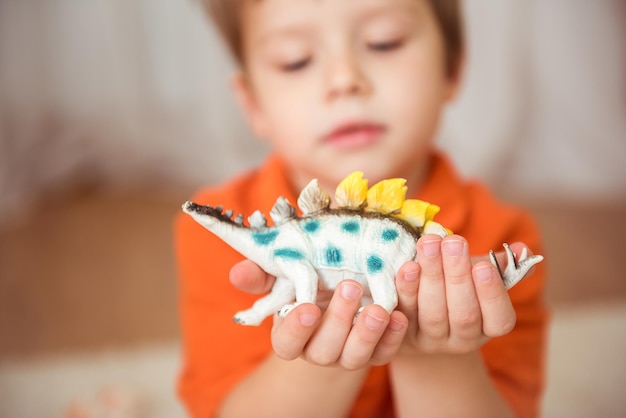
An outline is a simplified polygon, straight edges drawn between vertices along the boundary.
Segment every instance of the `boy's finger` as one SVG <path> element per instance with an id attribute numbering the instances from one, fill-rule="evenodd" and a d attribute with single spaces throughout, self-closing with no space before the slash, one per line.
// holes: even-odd
<path id="1" fill-rule="evenodd" d="M 442 243 L 443 267 L 445 275 L 446 296 L 450 329 L 450 342 L 463 344 L 468 341 L 473 341 L 482 334 L 481 317 L 481 312 L 475 291 L 472 276 L 472 267 L 468 245 L 465 239 L 457 235 L 452 235 L 444 239 Z"/>
<path id="2" fill-rule="evenodd" d="M 417 257 L 421 272 L 420 277 L 418 297 L 418 322 L 419 332 L 425 337 L 438 340 L 447 339 L 449 332 L 449 328 L 444 275 L 442 263 L 441 248 L 441 237 L 434 235 L 425 235 L 418 240 L 417 247 Z"/>
<path id="3" fill-rule="evenodd" d="M 273 348 L 278 357 L 287 360 L 293 360 L 301 355 L 307 342 L 310 338 L 319 322 L 321 317 L 321 311 L 316 305 L 307 303 L 296 306 L 286 317 L 282 318 L 277 315 L 274 318 L 274 325 L 272 329 L 271 339 Z"/>
<path id="4" fill-rule="evenodd" d="M 306 350 L 306 359 L 315 364 L 327 366 L 336 363 L 340 356 L 347 338 L 351 330 L 355 315 L 358 311 L 360 306 L 362 295 L 362 288 L 358 282 L 351 280 L 343 280 L 335 291 L 329 305 L 322 318 L 319 326 L 307 345 Z"/>
<path id="5" fill-rule="evenodd" d="M 243 260 L 232 267 L 229 273 L 230 282 L 238 289 L 247 293 L 260 294 L 266 293 L 270 291 L 274 283 L 275 279 L 273 276 L 269 275 L 253 262 L 249 260 Z"/>
<path id="6" fill-rule="evenodd" d="M 409 320 L 409 331 L 414 335 L 417 330 L 417 313 L 418 305 L 417 301 L 419 285 L 420 267 L 417 262 L 409 261 L 402 266 L 398 272 L 395 279 L 398 296 L 398 305 L 397 310 L 401 311 Z"/>
<path id="7" fill-rule="evenodd" d="M 342 366 L 349 370 L 355 370 L 368 364 L 376 347 L 384 333 L 390 320 L 390 316 L 385 309 L 378 305 L 370 304 L 360 313 L 344 345 L 339 361 Z"/>
<path id="8" fill-rule="evenodd" d="M 389 362 L 397 352 L 400 347 L 409 328 L 409 321 L 405 315 L 399 311 L 393 311 L 389 323 L 384 333 L 371 356 L 370 364 L 375 365 L 381 365 Z"/>
<path id="9" fill-rule="evenodd" d="M 495 337 L 507 334 L 514 328 L 516 319 L 515 311 L 497 270 L 493 265 L 488 262 L 481 262 L 474 266 L 473 271 L 473 278 L 478 299 L 482 315 L 482 328 L 483 334 L 489 337 Z"/>

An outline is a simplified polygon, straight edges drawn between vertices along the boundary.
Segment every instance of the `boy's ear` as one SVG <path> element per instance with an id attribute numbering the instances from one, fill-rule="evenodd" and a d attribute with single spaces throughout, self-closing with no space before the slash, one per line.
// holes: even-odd
<path id="1" fill-rule="evenodd" d="M 453 73 L 448 76 L 449 80 L 449 86 L 448 91 L 446 97 L 446 101 L 451 101 L 455 99 L 459 91 L 463 81 L 465 72 L 465 67 L 466 61 L 464 53 L 461 53 L 457 60 L 456 67 Z"/>
<path id="2" fill-rule="evenodd" d="M 263 114 L 260 108 L 254 92 L 249 80 L 243 72 L 239 71 L 231 77 L 231 87 L 235 95 L 235 97 L 250 127 L 255 135 L 260 138 L 267 138 L 267 125 Z"/>

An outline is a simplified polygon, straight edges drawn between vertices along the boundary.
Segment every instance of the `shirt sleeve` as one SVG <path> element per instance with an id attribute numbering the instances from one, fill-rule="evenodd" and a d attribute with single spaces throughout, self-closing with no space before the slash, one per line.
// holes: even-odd
<path id="1" fill-rule="evenodd" d="M 191 417 L 209 417 L 214 416 L 227 393 L 262 361 L 271 351 L 268 335 L 271 321 L 265 321 L 260 327 L 246 327 L 233 323 L 232 318 L 237 311 L 249 308 L 258 296 L 245 294 L 230 284 L 228 276 L 230 268 L 243 258 L 241 256 L 186 215 L 180 215 L 175 222 L 175 247 L 178 265 L 180 318 L 183 350 L 182 355 L 183 368 L 178 381 L 178 393 Z M 205 196 L 195 196 L 194 201 L 224 201 L 222 196 Z"/>
<path id="2" fill-rule="evenodd" d="M 526 278 L 509 291 L 517 316 L 516 328 L 508 335 L 494 339 L 484 346 L 483 354 L 491 375 L 500 391 L 514 409 L 518 417 L 538 417 L 544 386 L 545 352 L 548 315 L 543 296 L 544 285 L 546 277 L 546 264 L 543 262 L 536 266 L 530 276 Z M 543 253 L 538 232 L 530 218 L 522 218 L 511 232 L 511 237 L 504 242 L 524 241 L 535 253 Z"/>
<path id="3" fill-rule="evenodd" d="M 515 309 L 517 318 L 515 329 L 505 336 L 493 339 L 485 345 L 481 351 L 486 365 L 495 384 L 502 395 L 506 398 L 518 417 L 535 417 L 539 415 L 545 380 L 544 373 L 545 365 L 546 333 L 549 316 L 544 299 L 544 292 L 546 276 L 546 260 L 536 266 L 529 275 L 508 292 Z M 480 211 L 472 214 L 471 230 L 468 236 L 472 247 L 472 236 L 478 245 L 479 254 L 485 254 L 489 249 L 502 250 L 502 243 L 524 242 L 534 254 L 543 254 L 543 247 L 540 232 L 533 218 L 525 211 L 496 202 L 492 197 L 487 196 L 488 191 L 482 190 L 475 194 L 474 211 Z"/>

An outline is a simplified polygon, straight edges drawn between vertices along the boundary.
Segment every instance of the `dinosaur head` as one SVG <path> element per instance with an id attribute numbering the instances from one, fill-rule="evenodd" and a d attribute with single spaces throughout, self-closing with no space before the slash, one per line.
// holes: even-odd
<path id="1" fill-rule="evenodd" d="M 219 223 L 226 223 L 234 225 L 243 226 L 243 216 L 238 214 L 233 221 L 232 217 L 234 212 L 231 209 L 224 212 L 222 206 L 213 207 L 208 205 L 200 205 L 190 201 L 186 201 L 182 206 L 182 210 L 193 218 L 202 225 L 208 228 Z"/>

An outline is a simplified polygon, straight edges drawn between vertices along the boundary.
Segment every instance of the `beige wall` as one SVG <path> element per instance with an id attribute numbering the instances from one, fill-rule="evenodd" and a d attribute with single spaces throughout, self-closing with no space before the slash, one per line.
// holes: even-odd
<path id="1" fill-rule="evenodd" d="M 626 22 L 626 3 L 620 0 L 576 1 L 563 0 L 505 1 L 467 0 L 469 62 L 465 90 L 451 113 L 444 135 L 444 143 L 456 157 L 466 173 L 480 175 L 510 195 L 512 187 L 525 195 L 580 200 L 592 197 L 610 201 L 626 201 Z"/>

